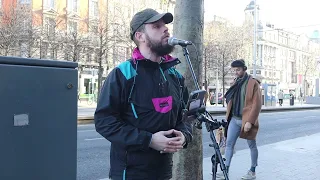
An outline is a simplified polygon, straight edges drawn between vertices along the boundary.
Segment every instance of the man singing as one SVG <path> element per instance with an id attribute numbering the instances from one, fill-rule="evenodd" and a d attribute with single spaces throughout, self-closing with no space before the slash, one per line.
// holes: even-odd
<path id="1" fill-rule="evenodd" d="M 191 125 L 182 121 L 182 109 L 188 95 L 187 90 L 184 85 L 184 79 L 177 71 L 174 66 L 180 63 L 178 59 L 167 55 L 173 51 L 173 47 L 168 44 L 169 33 L 166 24 L 173 22 L 173 15 L 169 13 L 160 14 L 156 11 L 152 9 L 146 9 L 135 14 L 130 24 L 130 37 L 137 46 L 133 51 L 132 58 L 122 63 L 110 72 L 103 85 L 95 114 L 95 121 L 96 131 L 111 142 L 110 159 L 110 170 L 109 177 L 113 180 L 167 180 L 172 178 L 172 153 L 186 147 L 192 140 Z"/>
<path id="2" fill-rule="evenodd" d="M 238 138 L 239 137 L 247 140 L 248 145 L 250 149 L 251 155 L 251 167 L 247 173 L 241 178 L 247 180 L 256 179 L 255 169 L 258 164 L 257 162 L 258 158 L 258 151 L 256 143 L 256 137 L 259 128 L 258 117 L 261 110 L 262 102 L 260 86 L 259 82 L 246 73 L 247 68 L 243 59 L 232 62 L 231 66 L 233 71 L 235 72 L 236 78 L 234 83 L 226 93 L 225 97 L 227 104 L 227 108 L 226 117 L 228 121 L 227 134 L 226 147 L 225 154 L 227 171 L 229 172 L 230 165 L 233 154 L 234 147 Z"/>

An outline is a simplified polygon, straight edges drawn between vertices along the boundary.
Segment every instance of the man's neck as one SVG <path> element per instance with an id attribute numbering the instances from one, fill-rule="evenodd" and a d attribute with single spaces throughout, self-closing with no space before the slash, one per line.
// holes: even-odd
<path id="1" fill-rule="evenodd" d="M 154 62 L 158 62 L 158 64 L 161 60 L 161 57 L 156 55 L 155 53 L 151 52 L 152 51 L 148 48 L 140 47 L 139 49 L 142 56 L 146 57 L 145 58 L 150 60 Z"/>
<path id="2" fill-rule="evenodd" d="M 238 78 L 241 79 L 245 77 L 246 73 L 245 73 L 240 77 Z"/>

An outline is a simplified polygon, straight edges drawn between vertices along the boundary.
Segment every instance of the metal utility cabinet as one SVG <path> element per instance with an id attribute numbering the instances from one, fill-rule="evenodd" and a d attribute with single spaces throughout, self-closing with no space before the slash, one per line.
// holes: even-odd
<path id="1" fill-rule="evenodd" d="M 77 63 L 62 61 L 32 59 L 0 56 L 0 164 L 0 180 L 76 180 L 77 156 L 77 90 L 78 78 Z"/>

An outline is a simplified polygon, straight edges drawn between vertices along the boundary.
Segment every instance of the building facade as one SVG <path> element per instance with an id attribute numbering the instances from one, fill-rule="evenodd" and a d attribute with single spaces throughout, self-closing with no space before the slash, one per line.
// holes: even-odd
<path id="1" fill-rule="evenodd" d="M 273 24 L 259 20 L 257 23 L 257 45 L 256 74 L 258 78 L 262 80 L 262 83 L 272 85 L 276 87 L 275 91 L 270 93 L 276 94 L 281 88 L 287 95 L 291 91 L 296 97 L 314 95 L 314 90 L 316 73 L 315 68 L 316 60 L 319 55 L 320 44 L 305 34 L 296 34 L 287 30 L 276 28 Z M 246 7 L 245 13 L 246 21 L 253 21 L 253 7 L 250 8 Z M 249 59 L 249 72 L 253 75 L 253 67 L 252 52 Z"/>
<path id="2" fill-rule="evenodd" d="M 256 77 L 261 81 L 262 86 L 267 85 L 273 88 L 266 88 L 266 94 L 274 99 L 279 90 L 283 90 L 288 96 L 291 91 L 296 97 L 315 96 L 316 79 L 320 76 L 319 72 L 320 64 L 320 38 L 319 31 L 314 31 L 313 35 L 309 37 L 305 34 L 296 34 L 288 30 L 276 28 L 273 24 L 259 20 L 259 6 L 257 6 L 257 28 L 256 69 Z M 243 36 L 244 45 L 243 50 L 244 52 L 233 58 L 230 62 L 234 59 L 241 58 L 245 59 L 248 69 L 248 74 L 253 74 L 253 47 L 254 3 L 252 0 L 244 10 L 245 21 L 239 31 L 247 32 L 247 36 Z M 209 79 L 208 87 L 215 90 L 218 85 L 218 91 L 222 93 L 222 79 L 221 74 L 217 74 L 215 67 L 221 67 L 222 63 L 210 68 L 210 61 L 216 61 L 215 53 L 204 52 L 204 73 Z M 215 41 L 217 47 L 220 45 L 216 43 L 225 43 L 224 41 L 219 42 L 215 36 L 220 35 L 215 26 L 213 29 L 211 23 L 228 25 L 228 20 L 221 17 L 216 16 L 213 22 L 207 22 L 205 25 L 205 51 L 219 52 L 219 50 L 208 46 L 208 43 Z M 225 77 L 224 83 L 226 90 L 231 84 L 235 76 L 230 72 Z M 233 47 L 227 47 L 232 50 Z"/>
<path id="3" fill-rule="evenodd" d="M 161 12 L 166 11 L 173 12 L 175 1 L 169 0 L 63 0 L 0 0 L 0 4 L 2 20 L 0 27 L 0 53 L 4 56 L 18 56 L 22 57 L 33 58 L 74 61 L 79 63 L 79 85 L 78 83 L 79 94 L 92 94 L 97 92 L 99 68 L 103 69 L 102 79 L 104 79 L 112 68 L 131 57 L 131 52 L 134 47 L 133 43 L 129 38 L 129 24 L 132 17 L 136 12 L 144 8 L 153 8 Z M 172 24 L 169 28 L 172 30 Z"/>

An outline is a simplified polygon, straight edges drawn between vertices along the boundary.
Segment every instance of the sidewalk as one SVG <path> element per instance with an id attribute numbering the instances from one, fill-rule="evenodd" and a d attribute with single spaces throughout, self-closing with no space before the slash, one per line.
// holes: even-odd
<path id="1" fill-rule="evenodd" d="M 257 180 L 320 180 L 320 142 L 320 133 L 312 135 L 298 138 L 267 145 L 258 146 L 259 153 L 258 166 L 256 170 Z M 247 172 L 250 167 L 250 149 L 238 151 L 234 154 L 231 164 L 229 178 L 231 180 L 239 180 Z M 208 180 L 213 178 L 210 174 L 212 165 L 211 162 L 211 158 L 204 158 L 203 163 L 203 180 Z"/>
<path id="2" fill-rule="evenodd" d="M 278 106 L 262 106 L 261 112 L 271 111 L 280 111 L 291 110 L 308 109 L 320 109 L 320 105 L 306 104 L 300 104 L 300 103 L 292 106 L 288 105 Z M 221 114 L 226 112 L 226 107 L 212 105 L 208 105 L 207 107 L 207 111 L 213 114 Z"/>
<path id="3" fill-rule="evenodd" d="M 285 105 L 281 106 L 265 107 L 263 106 L 261 111 L 264 112 L 286 111 L 293 110 L 299 110 L 316 109 L 320 109 L 320 105 L 301 104 L 297 104 L 293 106 Z M 85 103 L 78 104 L 78 123 L 81 121 L 88 121 L 93 120 L 93 116 L 94 110 L 96 107 L 96 105 L 95 104 L 89 105 L 85 102 Z M 218 106 L 219 107 L 212 105 L 208 105 L 207 107 L 207 111 L 212 114 L 219 115 L 225 115 L 226 111 L 226 107 Z"/>
<path id="4" fill-rule="evenodd" d="M 82 102 L 78 101 L 78 107 L 81 108 L 96 108 L 96 104 L 97 105 L 94 101 L 90 106 L 87 102 L 88 101 L 80 101 Z"/>

